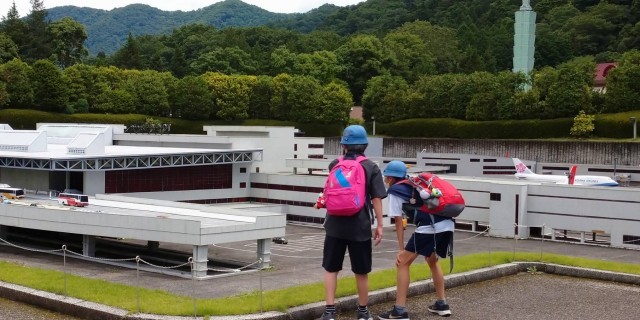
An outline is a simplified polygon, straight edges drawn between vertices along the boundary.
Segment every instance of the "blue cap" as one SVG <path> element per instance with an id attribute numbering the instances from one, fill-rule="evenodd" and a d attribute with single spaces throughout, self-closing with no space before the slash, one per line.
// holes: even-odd
<path id="1" fill-rule="evenodd" d="M 340 143 L 344 145 L 357 145 L 368 144 L 367 135 L 365 128 L 359 125 L 351 125 L 344 129 L 342 138 Z"/>
<path id="2" fill-rule="evenodd" d="M 402 179 L 406 177 L 407 171 L 406 165 L 403 161 L 395 160 L 388 163 L 383 172 L 383 175 L 393 177 L 400 178 Z"/>

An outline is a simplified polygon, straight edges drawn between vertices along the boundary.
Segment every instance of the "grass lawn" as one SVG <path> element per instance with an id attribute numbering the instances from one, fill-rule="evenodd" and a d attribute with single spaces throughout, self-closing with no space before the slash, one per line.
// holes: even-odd
<path id="1" fill-rule="evenodd" d="M 138 309 L 137 301 L 139 296 L 141 312 L 152 314 L 186 316 L 194 316 L 194 302 L 192 297 L 175 295 L 164 291 L 141 288 L 134 286 L 112 283 L 107 281 L 81 277 L 67 274 L 66 279 L 67 296 L 111 306 L 135 313 Z M 197 314 L 201 316 L 246 314 L 260 312 L 261 303 L 264 311 L 284 311 L 291 307 L 317 302 L 324 300 L 323 282 L 263 292 L 262 304 L 259 292 L 249 292 L 243 295 L 214 299 L 196 299 Z M 41 269 L 0 261 L 0 281 L 6 282 L 58 294 L 64 294 L 64 272 Z M 454 273 L 458 273 L 488 267 L 489 260 L 492 266 L 516 261 L 541 262 L 541 254 L 535 253 L 491 252 L 466 255 L 456 257 Z M 542 257 L 542 262 L 633 274 L 640 274 L 640 265 L 580 258 L 545 253 Z M 370 273 L 370 291 L 395 286 L 396 276 L 395 268 Z M 353 276 L 339 279 L 337 296 L 341 297 L 355 294 L 355 280 Z M 422 280 L 430 277 L 429 271 L 425 263 L 416 263 L 411 268 L 411 281 Z M 449 259 L 441 259 L 442 268 L 446 273 L 449 269 Z"/>

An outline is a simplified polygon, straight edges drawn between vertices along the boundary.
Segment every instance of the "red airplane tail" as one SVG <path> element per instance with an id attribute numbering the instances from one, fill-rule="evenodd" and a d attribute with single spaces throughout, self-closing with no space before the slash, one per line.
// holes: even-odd
<path id="1" fill-rule="evenodd" d="M 573 185 L 574 183 L 576 174 L 577 166 L 576 167 L 575 165 L 571 167 L 568 178 L 568 183 L 569 185 Z"/>

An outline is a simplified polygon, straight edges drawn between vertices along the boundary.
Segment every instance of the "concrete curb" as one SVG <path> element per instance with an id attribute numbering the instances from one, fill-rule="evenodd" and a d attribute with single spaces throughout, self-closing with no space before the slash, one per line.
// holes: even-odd
<path id="1" fill-rule="evenodd" d="M 147 314 L 130 314 L 128 311 L 95 303 L 29 288 L 0 281 L 0 297 L 41 307 L 50 310 L 84 319 L 129 320 L 172 320 L 203 319 L 203 317 L 168 316 Z M 516 262 L 445 276 L 445 284 L 447 288 L 461 286 L 529 271 L 533 268 L 539 271 L 551 274 L 615 282 L 629 284 L 640 285 L 640 275 L 636 275 L 538 262 Z M 209 320 L 293 320 L 314 319 L 319 318 L 324 311 L 324 302 L 318 302 L 288 309 L 286 313 L 274 311 L 257 314 L 226 316 L 211 316 Z M 394 301 L 396 292 L 395 287 L 372 291 L 369 296 L 370 305 Z M 423 280 L 411 284 L 409 290 L 410 297 L 434 292 L 432 280 Z M 357 302 L 357 295 L 336 299 L 336 308 L 341 309 L 352 309 Z"/>

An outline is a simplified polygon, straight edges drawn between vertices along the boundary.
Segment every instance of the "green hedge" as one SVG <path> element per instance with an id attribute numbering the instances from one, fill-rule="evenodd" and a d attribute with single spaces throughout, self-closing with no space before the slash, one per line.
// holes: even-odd
<path id="1" fill-rule="evenodd" d="M 133 124 L 142 124 L 149 116 L 137 114 L 65 114 L 46 112 L 34 110 L 10 109 L 2 109 L 0 112 L 0 123 L 5 123 L 18 130 L 35 130 L 37 123 L 95 123 L 132 125 Z M 272 120 L 255 119 L 240 121 L 191 121 L 178 118 L 152 117 L 159 120 L 163 123 L 171 123 L 171 133 L 178 134 L 204 134 L 203 130 L 203 126 L 208 125 L 235 125 L 258 126 L 292 126 L 297 128 L 304 132 L 306 136 L 332 136 L 341 135 L 344 126 L 339 124 L 330 124 L 300 123 Z"/>
<path id="2" fill-rule="evenodd" d="M 565 137 L 569 136 L 569 131 L 573 123 L 573 119 L 565 118 L 559 119 L 547 120 L 518 120 L 496 121 L 466 121 L 454 119 L 408 119 L 386 124 L 377 124 L 376 133 L 389 136 L 400 137 L 421 137 L 444 138 L 477 139 L 523 139 L 544 138 Z"/>
<path id="3" fill-rule="evenodd" d="M 403 137 L 455 138 L 466 139 L 524 139 L 557 138 L 569 137 L 569 131 L 574 122 L 572 117 L 547 120 L 468 121 L 453 119 L 410 119 L 389 123 L 376 123 L 376 135 Z M 144 123 L 149 116 L 137 114 L 61 114 L 32 110 L 2 109 L 0 113 L 0 123 L 6 123 L 15 129 L 36 129 L 36 123 L 99 123 L 131 125 Z M 288 126 L 293 126 L 303 132 L 304 136 L 317 137 L 326 137 L 341 136 L 344 124 L 299 123 L 282 121 L 257 119 L 241 121 L 190 121 L 177 118 L 154 117 L 164 123 L 171 123 L 171 133 L 178 134 L 204 134 L 202 127 L 206 125 Z M 640 111 L 624 112 L 626 113 L 596 115 L 593 137 L 623 139 L 632 137 L 632 126 L 629 117 L 635 117 L 640 121 Z M 365 124 L 371 133 L 371 122 Z"/>

